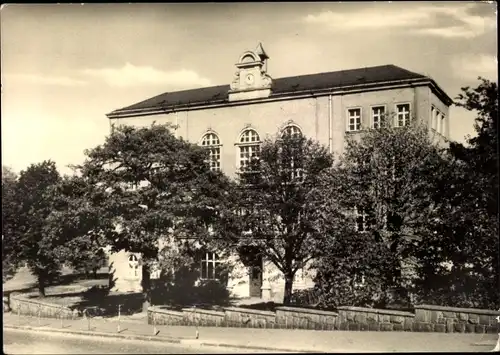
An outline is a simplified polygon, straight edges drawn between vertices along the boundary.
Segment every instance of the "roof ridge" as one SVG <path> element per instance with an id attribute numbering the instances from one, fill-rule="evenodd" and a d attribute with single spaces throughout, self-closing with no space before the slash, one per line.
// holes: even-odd
<path id="1" fill-rule="evenodd" d="M 375 66 L 347 69 L 325 72 L 321 72 L 276 78 L 273 81 L 273 96 L 304 91 L 324 90 L 328 88 L 338 88 L 347 85 L 360 85 L 381 83 L 390 81 L 432 79 L 428 76 L 413 72 L 393 64 L 384 64 Z M 170 107 L 173 108 L 179 105 L 189 105 L 195 103 L 202 103 L 219 102 L 227 100 L 230 84 L 220 84 L 218 85 L 191 88 L 182 90 L 165 92 L 133 104 L 113 111 L 114 114 L 129 110 L 138 110 L 155 107 L 162 108 Z"/>

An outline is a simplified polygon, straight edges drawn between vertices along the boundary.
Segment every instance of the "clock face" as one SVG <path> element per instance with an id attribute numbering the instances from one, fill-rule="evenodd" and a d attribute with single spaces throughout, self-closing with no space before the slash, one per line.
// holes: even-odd
<path id="1" fill-rule="evenodd" d="M 252 84 L 254 81 L 254 76 L 252 74 L 248 74 L 246 77 L 246 83 L 248 84 Z"/>

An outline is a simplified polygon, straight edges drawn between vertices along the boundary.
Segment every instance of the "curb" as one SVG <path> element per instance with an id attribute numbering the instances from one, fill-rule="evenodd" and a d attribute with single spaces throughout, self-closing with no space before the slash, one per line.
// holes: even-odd
<path id="1" fill-rule="evenodd" d="M 137 335 L 119 334 L 102 332 L 54 328 L 11 325 L 4 324 L 3 329 L 11 329 L 24 330 L 38 332 L 58 333 L 65 334 L 81 335 L 90 337 L 94 336 L 108 338 L 117 338 L 129 340 L 136 340 L 162 342 L 167 343 L 189 345 L 195 345 L 209 347 L 239 348 L 243 349 L 269 351 L 287 352 L 316 353 L 321 351 L 310 350 L 290 349 L 259 346 L 232 344 L 212 342 L 207 342 L 197 339 L 186 339 L 170 337 L 159 337 L 143 335 Z"/>

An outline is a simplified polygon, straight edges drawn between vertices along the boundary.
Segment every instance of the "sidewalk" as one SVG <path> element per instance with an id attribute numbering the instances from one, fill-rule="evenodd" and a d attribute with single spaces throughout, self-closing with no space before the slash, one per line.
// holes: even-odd
<path id="1" fill-rule="evenodd" d="M 84 319 L 72 320 L 64 320 L 62 329 L 60 319 L 40 318 L 40 325 L 37 318 L 25 316 L 18 317 L 15 313 L 5 313 L 3 319 L 4 328 L 17 328 L 29 330 L 40 330 L 69 333 L 165 342 L 195 345 L 214 346 L 288 352 L 403 352 L 424 351 L 447 352 L 466 352 L 491 351 L 495 346 L 498 336 L 494 334 L 454 334 L 399 332 L 377 332 L 287 330 L 265 329 L 210 327 L 198 327 L 199 336 L 196 340 L 196 327 L 186 326 L 156 326 L 157 335 L 153 335 L 153 326 L 148 324 L 144 320 L 120 320 L 121 332 L 117 332 L 118 322 L 116 318 L 94 318 L 90 320 L 91 331 L 88 330 L 88 321 Z"/>

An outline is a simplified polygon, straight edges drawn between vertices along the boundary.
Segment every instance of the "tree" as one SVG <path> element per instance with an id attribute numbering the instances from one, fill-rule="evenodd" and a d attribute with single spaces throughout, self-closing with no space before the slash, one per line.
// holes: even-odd
<path id="1" fill-rule="evenodd" d="M 17 216 L 16 229 L 10 234 L 9 238 L 18 259 L 26 262 L 31 271 L 37 278 L 39 293 L 41 297 L 45 297 L 45 288 L 49 280 L 59 271 L 63 258 L 58 247 L 63 244 L 62 240 L 56 235 L 47 230 L 47 219 L 54 207 L 55 201 L 55 189 L 61 178 L 53 161 L 45 161 L 38 164 L 32 164 L 25 170 L 21 171 L 15 191 L 15 198 L 18 205 L 16 211 Z"/>
<path id="2" fill-rule="evenodd" d="M 141 253 L 143 266 L 142 284 L 146 309 L 151 299 L 150 286 L 150 264 L 158 260 L 159 240 L 168 240 L 167 248 L 176 248 L 171 244 L 197 241 L 208 242 L 208 228 L 218 212 L 219 200 L 223 199 L 228 180 L 221 174 L 211 171 L 207 163 L 208 153 L 205 149 L 181 139 L 177 139 L 172 132 L 172 126 L 154 124 L 150 127 L 138 128 L 127 126 L 115 127 L 111 135 L 106 138 L 105 143 L 85 152 L 87 157 L 83 165 L 76 167 L 90 189 L 104 195 L 105 199 L 92 201 L 92 205 L 100 210 L 100 219 L 106 221 L 101 230 L 101 234 L 106 236 L 107 243 L 116 251 L 120 250 Z"/>
<path id="3" fill-rule="evenodd" d="M 327 219 L 334 219 L 335 215 L 325 216 L 325 212 L 321 207 L 324 201 L 323 186 L 322 181 L 332 165 L 333 159 L 326 149 L 314 141 L 301 136 L 285 134 L 275 139 L 266 139 L 261 146 L 259 157 L 254 157 L 247 166 L 241 168 L 239 185 L 234 185 L 234 190 L 231 194 L 233 207 L 226 207 L 226 213 L 221 219 L 222 236 L 228 241 L 228 248 L 239 251 L 242 259 L 251 259 L 259 256 L 272 263 L 283 274 L 285 282 L 283 304 L 290 304 L 294 278 L 297 271 L 304 267 L 320 253 L 320 240 L 324 238 Z"/>
<path id="4" fill-rule="evenodd" d="M 422 279 L 419 288 L 423 300 L 427 302 L 438 302 L 444 305 L 463 307 L 490 308 L 495 309 L 500 306 L 499 293 L 500 286 L 498 272 L 499 266 L 498 211 L 498 91 L 496 83 L 481 78 L 477 88 L 463 87 L 455 105 L 477 113 L 475 125 L 476 136 L 467 138 L 468 146 L 451 141 L 448 153 L 450 163 L 437 188 L 435 196 L 441 202 L 439 211 L 440 219 L 434 221 L 434 228 L 439 232 L 434 239 L 429 239 L 426 247 L 435 251 L 432 258 L 429 254 L 421 271 Z M 442 261 L 447 263 L 445 268 Z"/>
<path id="5" fill-rule="evenodd" d="M 63 242 L 59 247 L 59 251 L 64 257 L 65 263 L 77 270 L 83 270 L 87 276 L 91 270 L 95 277 L 97 271 L 102 265 L 106 258 L 103 248 L 106 244 L 107 238 L 111 236 L 114 225 L 110 223 L 109 218 L 103 218 L 106 212 L 103 207 L 106 197 L 105 191 L 91 184 L 83 177 L 76 175 L 63 177 L 55 187 L 55 195 L 54 208 L 46 220 L 46 232 L 56 236 Z"/>
<path id="6" fill-rule="evenodd" d="M 329 238 L 329 244 L 323 248 L 326 253 L 319 263 L 317 286 L 325 292 L 324 299 L 333 299 L 327 293 L 339 288 L 344 290 L 344 300 L 353 303 L 375 304 L 382 307 L 395 302 L 408 301 L 408 293 L 415 278 L 416 258 L 415 251 L 418 245 L 430 232 L 426 226 L 435 216 L 435 205 L 432 193 L 436 177 L 440 172 L 443 155 L 438 147 L 432 144 L 427 128 L 415 123 L 409 126 L 403 127 L 385 127 L 364 132 L 359 139 L 348 137 L 345 151 L 330 178 L 331 199 L 338 201 L 346 215 L 343 223 L 349 223 L 352 229 L 340 239 Z M 365 279 L 365 285 L 362 289 L 354 287 L 355 279 Z M 349 255 L 351 250 L 355 253 L 361 253 L 365 261 L 354 255 Z"/>
<path id="7" fill-rule="evenodd" d="M 17 175 L 8 167 L 2 166 L 2 270 L 3 282 L 4 282 L 13 277 L 17 269 L 20 264 L 20 260 L 15 252 L 14 246 L 16 242 L 15 235 L 18 222 L 18 213 L 19 205 L 17 202 L 15 194 L 17 183 Z"/>

